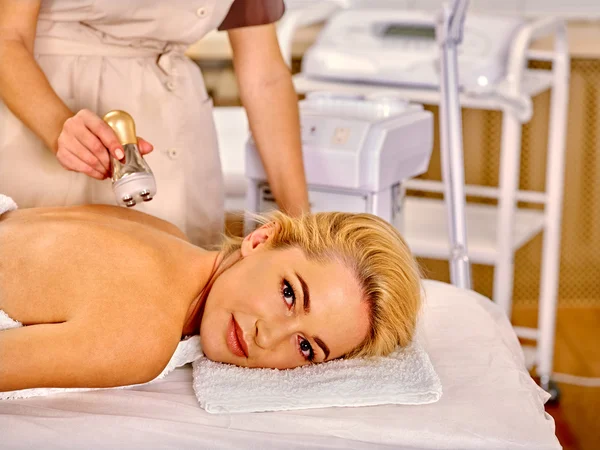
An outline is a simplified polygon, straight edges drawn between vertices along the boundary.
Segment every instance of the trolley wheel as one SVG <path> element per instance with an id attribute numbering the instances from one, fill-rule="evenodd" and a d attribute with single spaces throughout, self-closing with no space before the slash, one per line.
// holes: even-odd
<path id="1" fill-rule="evenodd" d="M 550 380 L 546 383 L 542 383 L 541 387 L 552 396 L 550 398 L 546 404 L 553 405 L 558 404 L 560 400 L 561 392 L 558 386 L 553 380 Z"/>

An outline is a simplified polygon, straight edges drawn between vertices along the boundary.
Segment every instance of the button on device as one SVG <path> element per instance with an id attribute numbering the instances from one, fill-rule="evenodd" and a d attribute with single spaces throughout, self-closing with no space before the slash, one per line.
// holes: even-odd
<path id="1" fill-rule="evenodd" d="M 170 148 L 167 150 L 167 154 L 172 160 L 176 160 L 178 158 L 179 154 L 178 150 L 174 148 Z"/>
<path id="2" fill-rule="evenodd" d="M 203 18 L 206 16 L 207 12 L 206 8 L 204 7 L 199 7 L 196 12 L 198 17 Z"/>
<path id="3" fill-rule="evenodd" d="M 335 129 L 333 139 L 332 139 L 334 144 L 338 144 L 342 145 L 346 143 L 348 139 L 350 133 L 350 129 L 346 128 L 339 127 Z"/>

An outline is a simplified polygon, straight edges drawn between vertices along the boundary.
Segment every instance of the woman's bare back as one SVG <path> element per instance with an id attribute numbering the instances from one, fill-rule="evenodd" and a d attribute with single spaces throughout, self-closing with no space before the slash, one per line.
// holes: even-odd
<path id="1" fill-rule="evenodd" d="M 48 376 L 41 380 L 44 385 L 60 387 L 98 387 L 148 381 L 163 369 L 179 341 L 188 309 L 203 287 L 204 281 L 200 275 L 203 250 L 187 242 L 181 232 L 168 223 L 138 212 L 110 206 L 83 206 L 66 208 L 43 208 L 13 211 L 0 217 L 0 309 L 28 327 L 0 332 L 0 381 L 0 391 L 40 385 L 40 374 L 26 373 L 40 367 L 39 360 L 54 355 L 53 360 L 47 361 Z M 21 364 L 20 371 L 25 382 L 18 385 L 6 380 L 11 369 L 2 368 L 15 362 L 23 351 L 30 353 L 28 357 L 38 360 Z M 34 348 L 25 351 L 24 341 Z M 133 363 L 136 369 L 126 368 Z"/>

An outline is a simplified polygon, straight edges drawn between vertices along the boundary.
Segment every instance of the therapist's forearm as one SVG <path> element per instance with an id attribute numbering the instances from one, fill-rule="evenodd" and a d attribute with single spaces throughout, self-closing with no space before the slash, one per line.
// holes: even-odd
<path id="1" fill-rule="evenodd" d="M 287 66 L 283 65 L 278 71 L 270 73 L 269 77 L 255 81 L 251 86 L 245 85 L 241 90 L 241 100 L 246 109 L 252 133 L 265 168 L 271 190 L 280 208 L 287 213 L 295 216 L 310 211 L 303 162 L 299 122 L 298 101 Z"/>
<path id="2" fill-rule="evenodd" d="M 0 68 L 0 98 L 15 115 L 44 142 L 46 146 L 55 153 L 57 149 L 57 140 L 65 121 L 73 114 L 53 90 L 41 69 L 34 60 L 33 56 L 23 43 L 17 40 L 0 39 Z"/>

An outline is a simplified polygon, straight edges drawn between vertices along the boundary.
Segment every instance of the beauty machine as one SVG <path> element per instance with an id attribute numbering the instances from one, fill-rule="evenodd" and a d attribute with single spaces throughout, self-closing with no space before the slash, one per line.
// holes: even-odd
<path id="1" fill-rule="evenodd" d="M 312 212 L 335 211 L 372 213 L 402 228 L 401 214 L 403 197 L 402 182 L 425 172 L 428 167 L 433 145 L 433 116 L 420 105 L 410 103 L 399 98 L 389 97 L 334 94 L 323 92 L 310 93 L 300 104 L 301 128 L 304 164 Z M 254 143 L 251 138 L 246 145 L 246 175 L 249 181 L 246 203 L 248 212 L 264 212 L 276 208 L 275 201 L 267 183 L 267 177 Z M 251 231 L 252 221 L 246 220 L 246 232 Z"/>
<path id="2" fill-rule="evenodd" d="M 302 65 L 302 73 L 310 78 L 342 81 L 356 81 L 413 87 L 439 88 L 444 74 L 441 68 L 439 41 L 436 37 L 436 28 L 440 22 L 437 13 L 422 11 L 364 6 L 337 12 L 325 25 L 316 42 L 305 54 Z M 504 78 L 507 70 L 509 47 L 525 21 L 521 18 L 505 16 L 491 16 L 471 14 L 464 21 L 464 38 L 457 47 L 459 74 L 457 81 L 460 88 L 470 91 L 486 92 Z"/>

